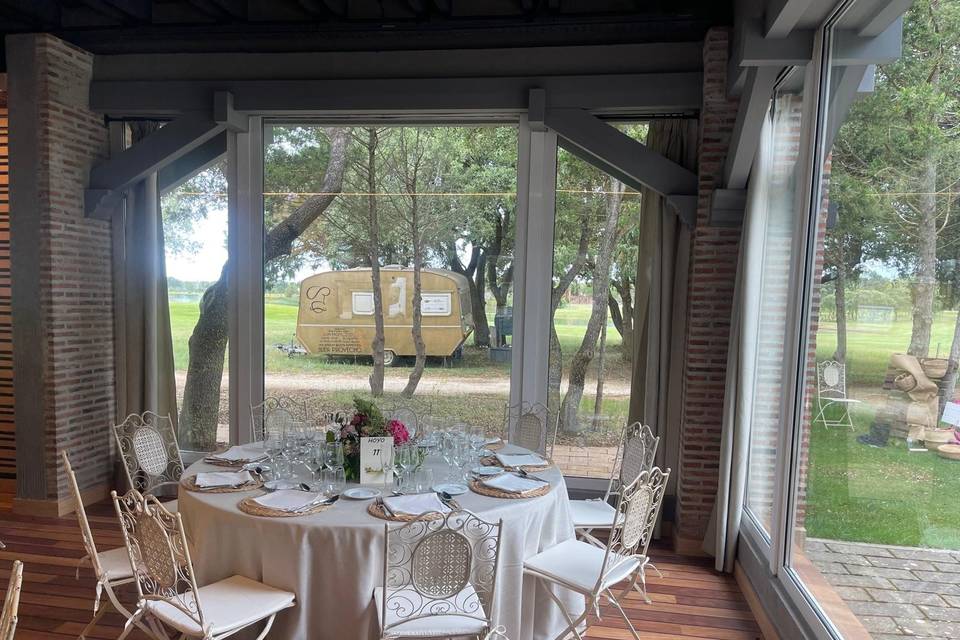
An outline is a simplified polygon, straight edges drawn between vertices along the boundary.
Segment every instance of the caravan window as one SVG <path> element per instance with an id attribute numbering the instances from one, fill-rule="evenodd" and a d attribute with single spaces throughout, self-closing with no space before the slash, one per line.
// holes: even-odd
<path id="1" fill-rule="evenodd" d="M 421 301 L 421 311 L 423 315 L 430 316 L 446 316 L 451 314 L 451 293 L 423 293 Z"/>
<path id="2" fill-rule="evenodd" d="M 352 292 L 352 313 L 360 315 L 373 315 L 374 309 L 373 292 Z"/>

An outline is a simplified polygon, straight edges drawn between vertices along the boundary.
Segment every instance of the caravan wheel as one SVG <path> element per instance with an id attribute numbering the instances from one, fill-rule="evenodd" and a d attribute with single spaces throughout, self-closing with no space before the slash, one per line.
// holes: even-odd
<path id="1" fill-rule="evenodd" d="M 397 357 L 394 351 L 388 349 L 384 351 L 383 355 L 384 359 L 384 366 L 388 367 L 392 366 L 396 363 Z"/>

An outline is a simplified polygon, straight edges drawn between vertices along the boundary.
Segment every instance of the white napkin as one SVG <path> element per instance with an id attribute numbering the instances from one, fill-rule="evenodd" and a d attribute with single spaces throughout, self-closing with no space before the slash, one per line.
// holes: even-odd
<path id="1" fill-rule="evenodd" d="M 547 464 L 547 461 L 535 454 L 510 454 L 494 453 L 501 465 L 509 467 L 528 466 L 541 466 Z"/>
<path id="2" fill-rule="evenodd" d="M 251 475 L 247 470 L 236 472 L 201 472 L 196 475 L 194 481 L 196 486 L 200 488 L 229 487 L 234 487 L 242 485 L 252 481 L 253 479 Z"/>
<path id="3" fill-rule="evenodd" d="M 485 447 L 487 445 L 497 444 L 501 442 L 501 438 L 499 437 L 491 437 L 493 438 L 489 438 L 485 439 L 484 443 Z"/>
<path id="4" fill-rule="evenodd" d="M 261 460 L 267 457 L 265 452 L 263 443 L 252 443 L 245 445 L 237 445 L 223 452 L 207 456 L 208 459 L 212 459 L 229 462 L 248 461 L 256 461 Z"/>
<path id="5" fill-rule="evenodd" d="M 275 510 L 284 511 L 295 511 L 320 497 L 319 493 L 301 491 L 297 490 L 279 490 L 259 497 L 253 500 L 261 505 Z"/>
<path id="6" fill-rule="evenodd" d="M 485 479 L 481 482 L 486 486 L 511 493 L 521 494 L 541 488 L 547 483 L 520 477 L 510 473 L 506 473 L 489 479 Z"/>
<path id="7" fill-rule="evenodd" d="M 423 513 L 435 511 L 446 513 L 452 511 L 439 498 L 433 491 L 429 493 L 395 496 L 384 499 L 384 503 L 389 510 L 396 514 L 404 514 L 417 516 Z"/>

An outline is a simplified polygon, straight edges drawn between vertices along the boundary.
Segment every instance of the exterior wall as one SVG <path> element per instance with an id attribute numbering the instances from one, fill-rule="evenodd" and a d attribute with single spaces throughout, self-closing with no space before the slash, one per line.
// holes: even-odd
<path id="1" fill-rule="evenodd" d="M 710 197 L 714 189 L 721 186 L 723 166 L 735 122 L 738 102 L 728 98 L 726 74 L 730 34 L 729 29 L 714 28 L 707 33 L 704 45 L 704 84 L 698 164 L 699 178 L 697 224 L 693 238 L 688 286 L 689 294 L 687 341 L 684 368 L 684 403 L 680 440 L 680 457 L 675 534 L 678 539 L 678 549 L 699 549 L 716 496 L 730 318 L 739 246 L 740 229 L 709 226 Z"/>
<path id="2" fill-rule="evenodd" d="M 14 365 L 19 393 L 16 400 L 17 509 L 62 513 L 69 508 L 68 490 L 57 458 L 61 451 L 69 451 L 82 488 L 93 497 L 104 494 L 113 474 L 109 426 L 115 418 L 110 223 L 84 218 L 84 188 L 91 165 L 107 155 L 107 130 L 101 117 L 88 109 L 88 92 L 93 56 L 46 33 L 7 37 L 7 57 L 9 73 L 11 222 L 14 317 Z"/>

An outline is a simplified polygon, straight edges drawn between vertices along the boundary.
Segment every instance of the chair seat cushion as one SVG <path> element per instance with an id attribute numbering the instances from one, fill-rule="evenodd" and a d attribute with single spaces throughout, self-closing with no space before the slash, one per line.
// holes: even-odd
<path id="1" fill-rule="evenodd" d="M 382 587 L 375 588 L 374 597 L 381 629 L 387 629 L 389 637 L 443 638 L 465 636 L 475 636 L 480 634 L 487 628 L 486 615 L 473 587 L 468 584 L 463 590 L 447 599 L 428 600 L 412 589 L 391 590 L 386 613 L 386 621 L 383 620 L 383 603 L 384 591 Z M 430 603 L 428 610 L 443 610 L 445 601 L 450 602 L 452 611 L 467 611 L 471 617 L 464 615 L 432 615 L 402 622 L 404 616 L 398 614 L 397 607 L 391 607 L 391 603 L 403 603 L 403 606 L 419 609 L 422 604 Z"/>
<path id="2" fill-rule="evenodd" d="M 574 527 L 577 528 L 610 528 L 616 515 L 616 509 L 608 503 L 602 500 L 597 499 L 593 500 L 571 500 L 570 505 Z"/>
<path id="3" fill-rule="evenodd" d="M 578 540 L 571 539 L 557 545 L 525 561 L 525 569 L 555 580 L 585 594 L 592 593 L 599 578 L 606 550 Z M 640 560 L 636 558 L 625 559 L 617 554 L 611 553 L 607 567 L 608 573 L 601 586 L 602 590 L 625 579 L 640 566 Z"/>
<path id="4" fill-rule="evenodd" d="M 242 628 L 264 619 L 281 610 L 294 605 L 296 595 L 244 577 L 237 575 L 200 588 L 199 597 L 205 623 L 212 626 L 212 633 L 216 635 Z M 176 606 L 166 601 L 148 601 L 146 606 L 149 612 L 166 624 L 188 635 L 201 637 L 205 634 L 196 621 Z M 183 596 L 185 600 L 182 604 L 191 609 L 195 608 L 192 596 Z"/>
<path id="5" fill-rule="evenodd" d="M 111 581 L 118 581 L 133 577 L 128 551 L 126 547 L 121 547 L 102 552 L 97 553 L 100 565 L 104 573 L 104 577 Z"/>

